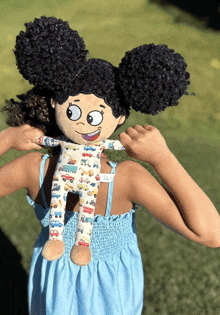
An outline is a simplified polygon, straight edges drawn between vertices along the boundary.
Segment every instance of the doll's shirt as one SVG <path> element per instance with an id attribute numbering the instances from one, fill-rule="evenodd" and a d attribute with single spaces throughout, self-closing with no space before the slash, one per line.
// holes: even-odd
<path id="1" fill-rule="evenodd" d="M 33 253 L 29 276 L 28 295 L 29 309 L 30 315 L 106 315 L 141 315 L 143 304 L 143 294 L 144 282 L 142 261 L 140 252 L 138 248 L 135 222 L 134 219 L 136 207 L 135 206 L 127 213 L 120 215 L 111 215 L 111 208 L 113 187 L 114 181 L 109 183 L 107 207 L 105 216 L 97 215 L 94 218 L 94 222 L 90 249 L 91 247 L 92 257 L 91 261 L 86 267 L 80 267 L 72 263 L 70 259 L 70 252 L 75 240 L 75 236 L 78 216 L 77 212 L 66 212 L 64 235 L 65 252 L 58 260 L 52 261 L 45 260 L 41 254 L 42 248 L 44 244 L 48 239 L 49 223 L 49 211 L 43 187 L 44 164 L 49 155 L 45 155 L 41 164 L 40 175 L 40 184 L 42 197 L 44 202 L 45 208 L 37 204 L 27 196 L 28 202 L 33 205 L 38 219 L 42 226 L 41 232 L 37 239 Z M 117 163 L 110 162 L 112 169 L 111 173 L 114 174 Z"/>

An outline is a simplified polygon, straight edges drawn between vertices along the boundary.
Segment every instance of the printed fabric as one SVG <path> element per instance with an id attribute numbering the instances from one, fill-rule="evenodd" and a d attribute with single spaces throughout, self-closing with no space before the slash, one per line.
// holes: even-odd
<path id="1" fill-rule="evenodd" d="M 49 146 L 61 146 L 61 152 L 55 171 L 52 184 L 52 192 L 50 210 L 49 239 L 54 240 L 63 240 L 63 236 L 64 222 L 67 193 L 70 192 L 78 193 L 80 197 L 79 202 L 79 208 L 78 223 L 77 227 L 75 245 L 90 246 L 94 218 L 96 199 L 100 183 L 101 154 L 104 149 L 119 150 L 125 150 L 119 140 L 107 140 L 95 143 L 94 145 L 81 145 L 75 144 L 69 141 L 64 141 L 64 138 L 59 139 L 55 139 L 41 135 L 35 142 L 39 144 Z M 108 175 L 106 180 L 108 181 Z"/>

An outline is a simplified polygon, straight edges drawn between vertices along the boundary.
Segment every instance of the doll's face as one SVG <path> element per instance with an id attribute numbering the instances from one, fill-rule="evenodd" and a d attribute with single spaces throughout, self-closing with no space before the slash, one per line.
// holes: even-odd
<path id="1" fill-rule="evenodd" d="M 81 93 L 76 96 L 70 96 L 66 102 L 60 105 L 52 101 L 52 106 L 55 110 L 56 121 L 59 128 L 69 139 L 78 144 L 92 144 L 100 141 L 105 140 L 111 136 L 118 124 L 122 124 L 125 120 L 125 116 L 121 116 L 117 118 L 114 117 L 112 111 L 111 107 L 107 105 L 103 99 L 95 96 L 94 94 L 81 94 Z"/>

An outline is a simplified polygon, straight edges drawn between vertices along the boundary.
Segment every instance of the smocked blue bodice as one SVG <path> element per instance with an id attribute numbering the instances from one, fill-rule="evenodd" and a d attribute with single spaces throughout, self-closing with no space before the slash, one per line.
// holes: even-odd
<path id="1" fill-rule="evenodd" d="M 122 215 L 105 216 L 97 215 L 94 218 L 94 223 L 91 242 L 90 246 L 92 254 L 92 261 L 96 261 L 99 259 L 107 259 L 112 257 L 112 255 L 116 255 L 120 253 L 127 245 L 133 241 L 136 241 L 136 229 L 134 219 L 135 210 L 135 206 L 130 212 Z M 70 252 L 75 241 L 75 236 L 77 224 L 78 216 L 78 212 L 70 212 L 66 211 L 65 218 L 64 239 L 65 249 L 64 258 L 70 259 Z M 37 241 L 36 246 L 42 246 L 42 241 L 45 242 L 47 241 L 49 233 L 49 207 L 47 210 L 40 205 L 36 204 L 28 197 L 29 203 L 33 205 L 35 210 L 36 215 L 42 226 L 42 230 L 39 236 Z M 37 244 L 39 240 L 40 244 Z"/>

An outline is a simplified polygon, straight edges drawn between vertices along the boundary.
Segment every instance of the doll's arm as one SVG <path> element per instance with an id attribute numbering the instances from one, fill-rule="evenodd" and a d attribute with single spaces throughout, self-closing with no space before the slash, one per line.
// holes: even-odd
<path id="1" fill-rule="evenodd" d="M 102 146 L 105 148 L 103 149 L 118 150 L 125 150 L 124 146 L 123 146 L 119 140 L 104 140 Z"/>
<path id="2" fill-rule="evenodd" d="M 58 140 L 60 139 L 56 139 L 49 137 L 45 136 L 41 136 L 39 137 L 34 139 L 34 142 L 43 146 L 55 147 L 56 146 L 60 145 L 62 141 Z"/>

